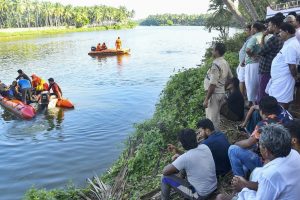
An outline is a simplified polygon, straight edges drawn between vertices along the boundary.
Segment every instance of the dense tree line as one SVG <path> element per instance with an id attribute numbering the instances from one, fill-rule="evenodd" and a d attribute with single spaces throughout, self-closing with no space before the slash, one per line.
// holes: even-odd
<path id="1" fill-rule="evenodd" d="M 35 0 L 34 1 L 28 0 L 0 0 L 0 28 L 16 28 L 29 27 L 62 26 L 72 26 L 81 27 L 85 25 L 93 25 L 97 26 L 102 25 L 110 25 L 123 23 L 127 23 L 134 15 L 134 10 L 130 11 L 125 8 L 126 7 L 121 6 L 117 8 L 101 5 L 102 6 L 85 7 L 87 6 L 82 7 L 69 5 L 65 6 L 59 3 L 42 2 Z"/>
<path id="2" fill-rule="evenodd" d="M 151 15 L 141 22 L 140 25 L 147 26 L 154 26 L 173 25 L 184 25 L 199 26 L 204 25 L 206 17 L 206 15 L 204 14 L 200 15 L 196 15 L 178 14 L 164 14 L 160 15 Z"/>

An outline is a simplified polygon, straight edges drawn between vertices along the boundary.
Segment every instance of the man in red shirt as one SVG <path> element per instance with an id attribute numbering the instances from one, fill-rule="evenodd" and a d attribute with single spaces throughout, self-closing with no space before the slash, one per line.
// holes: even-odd
<path id="1" fill-rule="evenodd" d="M 62 99 L 62 92 L 59 86 L 56 82 L 55 83 L 53 78 L 49 78 L 48 80 L 49 84 L 48 92 L 49 91 L 52 89 L 53 93 L 57 96 L 58 99 Z"/>

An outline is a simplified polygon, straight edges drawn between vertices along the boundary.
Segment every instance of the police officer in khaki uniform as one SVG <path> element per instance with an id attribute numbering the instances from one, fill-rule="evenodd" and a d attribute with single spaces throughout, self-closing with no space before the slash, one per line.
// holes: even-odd
<path id="1" fill-rule="evenodd" d="M 210 119 L 213 123 L 216 129 L 220 128 L 219 127 L 220 121 L 220 109 L 225 99 L 225 85 L 227 81 L 233 77 L 231 70 L 228 63 L 223 57 L 225 53 L 226 49 L 224 43 L 216 43 L 213 48 L 212 53 L 213 57 L 215 58 L 211 67 L 208 71 L 205 79 L 204 80 L 204 88 L 206 92 L 206 97 L 203 103 L 205 110 L 206 114 L 206 118 Z"/>

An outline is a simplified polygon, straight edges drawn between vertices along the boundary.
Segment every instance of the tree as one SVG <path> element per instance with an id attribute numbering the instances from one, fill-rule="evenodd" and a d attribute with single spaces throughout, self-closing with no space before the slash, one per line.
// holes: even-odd
<path id="1" fill-rule="evenodd" d="M 257 21 L 259 18 L 259 16 L 251 0 L 240 0 L 240 2 L 248 12 L 251 17 L 252 17 L 252 21 Z"/>
<path id="2" fill-rule="evenodd" d="M 55 26 L 59 26 L 63 25 L 70 26 L 78 26 L 80 27 L 88 24 L 99 25 L 115 24 L 128 23 L 130 19 L 134 16 L 134 10 L 130 11 L 125 7 L 123 6 L 116 8 L 108 6 L 79 7 L 74 7 L 70 5 L 65 6 L 59 3 L 54 3 L 42 1 L 34 0 L 0 0 L 0 28 L 23 27 L 32 27 Z"/>
<path id="3" fill-rule="evenodd" d="M 246 24 L 246 20 L 235 6 L 233 2 L 230 0 L 223 0 L 223 2 L 231 12 L 236 18 L 241 25 L 242 26 L 244 26 Z"/>

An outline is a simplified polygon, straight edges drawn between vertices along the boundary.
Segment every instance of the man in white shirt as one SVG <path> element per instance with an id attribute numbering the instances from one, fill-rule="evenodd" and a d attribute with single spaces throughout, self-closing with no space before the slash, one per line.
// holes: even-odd
<path id="1" fill-rule="evenodd" d="M 186 198 L 191 199 L 195 199 L 199 200 L 206 199 L 217 187 L 217 181 L 215 168 L 215 164 L 210 149 L 204 144 L 198 145 L 195 131 L 191 129 L 185 129 L 179 132 L 178 137 L 183 147 L 187 152 L 181 155 L 174 161 L 163 169 L 163 175 L 161 183 L 161 200 L 168 200 L 170 197 L 170 189 L 172 188 L 181 194 Z M 180 170 L 185 170 L 188 179 L 184 179 L 176 175 Z"/>
<path id="2" fill-rule="evenodd" d="M 280 29 L 280 37 L 285 41 L 283 47 L 276 56 L 273 60 L 271 68 L 271 78 L 266 88 L 266 93 L 270 95 L 275 97 L 280 104 L 287 110 L 290 102 L 293 101 L 293 97 L 295 84 L 295 80 L 297 79 L 297 66 L 300 61 L 300 45 L 297 41 L 295 34 L 295 28 L 291 24 L 287 23 L 283 23 Z"/>
<path id="3" fill-rule="evenodd" d="M 292 139 L 290 133 L 281 125 L 274 124 L 270 125 L 263 126 L 259 142 L 260 152 L 265 161 L 265 165 L 257 171 L 255 175 L 257 182 L 246 181 L 243 177 L 236 177 L 235 183 L 233 183 L 234 187 L 238 185 L 242 191 L 238 193 L 238 200 L 285 200 L 295 200 L 300 198 L 300 175 L 300 156 L 298 152 L 292 149 Z M 217 199 L 219 200 L 232 199 L 228 196 L 224 195 L 219 195 Z"/>

